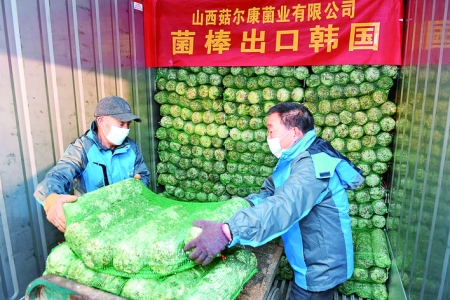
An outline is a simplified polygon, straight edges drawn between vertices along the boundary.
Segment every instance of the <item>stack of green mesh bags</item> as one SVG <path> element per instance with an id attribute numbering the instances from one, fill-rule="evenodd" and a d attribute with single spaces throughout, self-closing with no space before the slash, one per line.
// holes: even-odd
<path id="1" fill-rule="evenodd" d="M 388 299 L 386 284 L 391 263 L 385 231 L 387 207 L 386 203 L 387 189 L 385 181 L 392 157 L 391 145 L 396 122 L 393 117 L 397 108 L 395 103 L 389 100 L 389 92 L 397 75 L 397 67 L 391 66 L 317 66 L 312 68 L 312 73 L 306 81 L 305 105 L 314 113 L 317 135 L 328 141 L 363 171 L 365 182 L 355 190 L 348 192 L 355 253 L 355 270 L 351 279 L 339 287 L 339 291 L 346 295 L 355 294 L 363 298 L 374 299 Z"/>
<path id="2" fill-rule="evenodd" d="M 166 196 L 187 201 L 213 202 L 226 200 L 235 195 L 244 197 L 253 192 L 257 192 L 266 177 L 270 175 L 277 160 L 271 153 L 266 142 L 265 112 L 277 102 L 265 102 L 260 93 L 263 88 L 257 83 L 260 76 L 270 77 L 264 74 L 265 67 L 260 68 L 262 75 L 255 73 L 259 68 L 247 67 L 190 67 L 188 68 L 159 68 L 157 74 L 157 86 L 159 91 L 155 96 L 155 101 L 160 104 L 161 126 L 156 132 L 156 136 L 159 140 L 158 146 L 160 162 L 157 166 L 158 183 L 164 186 Z M 250 96 L 258 91 L 259 98 Z M 297 85 L 301 84 L 296 79 Z"/>
<path id="3" fill-rule="evenodd" d="M 339 291 L 345 295 L 356 294 L 362 298 L 375 299 L 388 299 L 386 285 L 388 270 L 391 264 L 386 236 L 384 231 L 387 211 L 385 177 L 392 159 L 391 146 L 395 124 L 394 116 L 396 112 L 396 106 L 389 98 L 389 91 L 392 86 L 397 75 L 397 67 L 389 66 L 317 66 L 312 68 L 313 73 L 306 81 L 305 104 L 314 113 L 317 135 L 328 141 L 363 171 L 365 182 L 354 191 L 348 191 L 355 253 L 355 270 L 351 279 L 339 287 Z"/>
<path id="4" fill-rule="evenodd" d="M 234 198 L 228 201 L 202 204 L 176 201 L 151 192 L 138 179 L 128 179 L 86 194 L 78 198 L 77 202 L 64 204 L 67 224 L 65 235 L 66 241 L 54 248 L 48 257 L 45 274 L 59 275 L 89 286 L 130 299 L 236 299 L 244 284 L 258 271 L 256 257 L 250 250 L 238 248 L 229 249 L 214 259 L 210 265 L 203 267 L 195 264 L 183 249 L 184 245 L 200 233 L 202 229 L 192 226 L 193 220 L 204 219 L 220 222 L 225 221 L 238 210 L 249 206 L 248 202 L 241 198 Z"/>
<path id="5" fill-rule="evenodd" d="M 316 135 L 328 141 L 361 169 L 366 180 L 358 189 L 348 192 L 354 237 L 384 231 L 387 211 L 386 200 L 387 189 L 384 183 L 392 158 L 391 145 L 396 122 L 393 117 L 397 108 L 395 103 L 389 100 L 389 92 L 397 75 L 397 67 L 382 65 L 338 65 L 334 66 L 258 67 L 198 67 L 158 68 L 155 101 L 160 104 L 161 126 L 156 133 L 159 143 L 158 183 L 165 186 L 165 196 L 185 201 L 222 201 L 234 196 L 244 197 L 253 192 L 257 192 L 264 179 L 271 174 L 277 160 L 270 152 L 266 140 L 265 122 L 267 117 L 267 111 L 277 103 L 290 101 L 302 103 L 314 114 Z M 348 295 L 354 293 L 364 298 L 386 299 L 386 276 L 379 276 L 374 280 L 354 275 L 349 283 L 358 283 L 358 289 L 342 288 L 341 292 Z M 385 275 L 391 263 L 382 266 L 372 265 L 356 266 L 358 271 L 362 268 L 369 273 L 371 267 L 382 268 Z M 380 244 L 387 251 L 387 242 L 380 238 Z M 378 286 L 375 292 L 366 292 L 374 285 Z M 356 256 L 360 255 L 362 250 L 355 246 Z M 281 274 L 292 274 L 288 269 Z M 361 290 L 360 285 L 370 287 Z M 363 252 L 368 257 L 374 254 Z"/>

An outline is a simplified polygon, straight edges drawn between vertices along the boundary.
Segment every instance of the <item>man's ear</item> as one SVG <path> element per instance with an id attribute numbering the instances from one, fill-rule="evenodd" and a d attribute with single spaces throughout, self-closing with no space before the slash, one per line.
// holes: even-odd
<path id="1" fill-rule="evenodd" d="M 294 132 L 296 140 L 298 140 L 302 138 L 304 134 L 303 133 L 298 127 L 294 127 L 293 130 L 294 128 Z"/>

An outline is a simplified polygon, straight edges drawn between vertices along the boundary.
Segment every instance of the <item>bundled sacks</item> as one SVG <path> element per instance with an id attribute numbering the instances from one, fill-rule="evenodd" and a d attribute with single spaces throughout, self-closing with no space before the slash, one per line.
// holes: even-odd
<path id="1" fill-rule="evenodd" d="M 127 278 L 103 273 L 87 268 L 69 247 L 67 243 L 63 243 L 54 248 L 48 257 L 46 269 L 44 275 L 51 274 L 65 277 L 83 284 L 129 299 L 137 300 L 156 299 L 178 300 L 191 299 L 235 299 L 241 291 L 242 287 L 257 271 L 257 261 L 253 253 L 245 249 L 236 248 L 228 250 L 224 260 L 215 260 L 207 266 L 203 267 L 199 265 L 187 270 L 169 276 L 158 278 Z"/>
<path id="2" fill-rule="evenodd" d="M 169 299 L 198 299 L 212 292 L 223 295 L 224 299 L 232 299 L 238 295 L 243 286 L 257 271 L 257 264 L 255 255 L 247 249 L 237 249 L 229 250 L 222 260 L 220 255 L 207 267 L 196 266 L 183 249 L 186 244 L 200 233 L 202 229 L 192 226 L 193 220 L 204 219 L 220 222 L 228 220 L 238 209 L 249 207 L 249 203 L 241 198 L 233 198 L 226 202 L 204 203 L 180 202 L 154 193 L 144 186 L 141 181 L 131 178 L 80 196 L 76 202 L 64 204 L 67 225 L 65 234 L 66 242 L 55 248 L 48 257 L 45 274 L 53 274 L 63 276 L 89 286 L 132 299 L 153 299 L 158 293 L 166 295 L 173 294 L 175 298 Z M 206 280 L 211 291 L 194 288 Z M 143 286 L 153 286 L 155 282 L 159 288 L 139 289 Z M 210 273 L 218 277 L 215 282 L 210 279 Z M 167 299 L 162 296 L 157 299 Z"/>

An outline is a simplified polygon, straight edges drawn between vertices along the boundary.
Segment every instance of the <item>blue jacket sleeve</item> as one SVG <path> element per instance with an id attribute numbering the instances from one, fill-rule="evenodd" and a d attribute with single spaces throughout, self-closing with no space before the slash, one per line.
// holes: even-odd
<path id="1" fill-rule="evenodd" d="M 268 197 L 272 196 L 273 195 L 275 191 L 275 187 L 274 185 L 272 176 L 269 176 L 263 183 L 258 194 L 254 193 L 247 196 L 246 199 L 251 202 L 255 205 L 257 205 L 263 201 Z"/>
<path id="2" fill-rule="evenodd" d="M 43 181 L 38 184 L 34 193 L 34 196 L 39 203 L 43 205 L 44 200 L 52 193 L 61 194 L 68 194 L 71 190 L 74 179 L 80 176 L 81 173 L 84 168 L 84 158 L 85 154 L 79 138 L 74 143 L 70 144 L 55 166 L 47 173 Z"/>
<path id="3" fill-rule="evenodd" d="M 306 216 L 315 204 L 321 201 L 326 194 L 329 179 L 316 179 L 313 164 L 311 157 L 305 154 L 303 157 L 292 165 L 290 175 L 282 186 L 275 188 L 273 195 L 268 197 L 258 205 L 251 208 L 242 209 L 232 216 L 228 222 L 233 238 L 230 247 L 237 244 L 245 245 L 249 245 L 254 247 L 262 245 L 279 236 L 286 232 L 293 225 Z"/>

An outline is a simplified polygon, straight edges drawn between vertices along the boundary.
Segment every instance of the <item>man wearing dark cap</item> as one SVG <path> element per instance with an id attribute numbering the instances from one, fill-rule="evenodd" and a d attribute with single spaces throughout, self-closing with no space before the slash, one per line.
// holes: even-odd
<path id="1" fill-rule="evenodd" d="M 94 113 L 96 120 L 92 122 L 90 130 L 72 142 L 57 163 L 46 175 L 43 181 L 37 185 L 34 195 L 39 203 L 43 204 L 48 220 L 62 232 L 65 232 L 66 225 L 63 204 L 76 201 L 77 196 L 116 182 L 133 177 L 139 179 L 147 186 L 150 180 L 150 174 L 137 143 L 128 137 L 129 129 L 131 121 L 141 122 L 140 118 L 132 113 L 129 103 L 122 98 L 115 96 L 110 96 L 100 100 Z M 75 195 L 68 195 L 73 187 Z"/>

